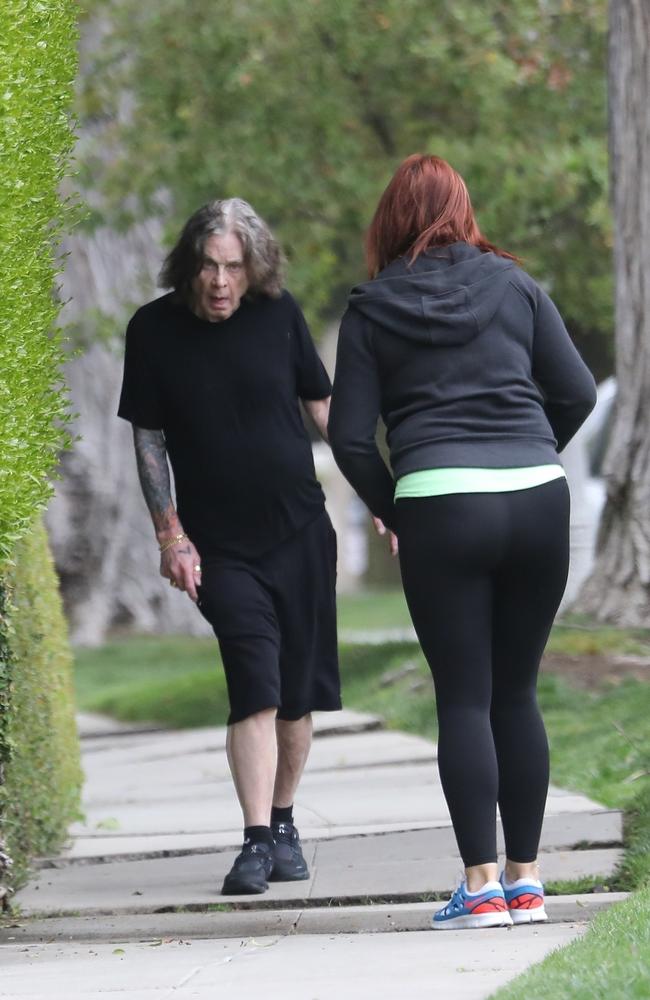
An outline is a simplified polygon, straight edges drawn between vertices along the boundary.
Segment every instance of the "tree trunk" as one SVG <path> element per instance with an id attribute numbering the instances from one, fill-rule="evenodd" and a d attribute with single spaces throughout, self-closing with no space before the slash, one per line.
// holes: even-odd
<path id="1" fill-rule="evenodd" d="M 604 467 L 607 489 L 607 499 L 599 531 L 595 568 L 580 594 L 576 609 L 604 620 L 634 627 L 650 624 L 650 275 L 647 257 L 650 240 L 650 0 L 610 0 L 609 79 L 609 127 L 614 226 L 614 255 L 616 298 L 616 363 L 617 393 L 612 430 Z"/>
<path id="2" fill-rule="evenodd" d="M 78 436 L 71 450 L 63 455 L 55 496 L 47 512 L 47 523 L 72 641 L 90 646 L 101 643 L 109 632 L 212 634 L 210 628 L 184 593 L 172 590 L 159 574 L 159 556 L 153 529 L 139 486 L 130 425 L 116 417 L 122 373 L 121 335 L 125 320 L 137 304 L 155 296 L 155 278 L 162 256 L 159 225 L 143 222 L 122 235 L 103 228 L 90 234 L 79 231 L 66 240 L 67 264 L 62 280 L 63 321 L 79 328 L 87 341 L 95 338 L 98 315 L 116 331 L 112 346 L 99 341 L 68 363 L 65 370 L 73 410 L 77 415 L 74 431 Z"/>

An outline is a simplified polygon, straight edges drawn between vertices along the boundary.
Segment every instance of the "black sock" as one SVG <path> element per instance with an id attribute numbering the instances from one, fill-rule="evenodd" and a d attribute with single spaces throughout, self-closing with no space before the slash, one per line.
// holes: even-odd
<path id="1" fill-rule="evenodd" d="M 286 823 L 293 824 L 293 804 L 286 807 L 280 807 L 272 806 L 271 823 Z"/>
<path id="2" fill-rule="evenodd" d="M 247 841 L 251 843 L 264 843 L 271 847 L 275 846 L 271 831 L 270 826 L 250 826 L 244 828 L 244 841 Z"/>

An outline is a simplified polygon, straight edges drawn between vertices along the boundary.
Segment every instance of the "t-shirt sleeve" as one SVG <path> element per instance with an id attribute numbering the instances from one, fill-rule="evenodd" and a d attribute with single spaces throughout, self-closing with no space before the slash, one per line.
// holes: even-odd
<path id="1" fill-rule="evenodd" d="M 314 400 L 323 399 L 331 395 L 332 389 L 331 381 L 323 364 L 317 352 L 302 312 L 298 305 L 293 303 L 294 315 L 292 329 L 293 352 L 296 380 L 297 395 L 302 400 Z"/>
<path id="2" fill-rule="evenodd" d="M 137 315 L 129 323 L 126 334 L 123 380 L 118 410 L 118 416 L 129 421 L 136 426 L 146 429 L 158 430 L 163 428 L 163 409 L 160 396 L 160 389 L 156 379 L 156 373 L 151 355 L 146 349 L 146 331 L 137 323 Z"/>

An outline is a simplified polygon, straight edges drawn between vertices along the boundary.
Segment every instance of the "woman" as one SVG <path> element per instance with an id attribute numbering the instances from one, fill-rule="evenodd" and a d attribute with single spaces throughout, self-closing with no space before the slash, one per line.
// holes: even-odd
<path id="1" fill-rule="evenodd" d="M 466 875 L 448 904 L 432 917 L 435 929 L 504 925 L 546 919 L 537 853 L 548 783 L 548 745 L 536 698 L 536 679 L 541 656 L 566 583 L 569 541 L 569 494 L 559 455 L 596 402 L 595 382 L 574 347 L 552 301 L 507 252 L 491 244 L 479 230 L 464 181 L 448 163 L 434 156 L 413 155 L 402 163 L 381 198 L 366 240 L 370 281 L 353 289 L 341 327 L 329 427 L 330 442 L 340 468 L 374 515 L 398 537 L 403 584 L 412 619 L 434 678 L 439 726 L 438 765 Z M 375 434 L 378 415 L 385 421 L 395 483 L 376 448 Z M 506 868 L 498 880 L 496 836 L 497 801 L 506 845 Z"/>

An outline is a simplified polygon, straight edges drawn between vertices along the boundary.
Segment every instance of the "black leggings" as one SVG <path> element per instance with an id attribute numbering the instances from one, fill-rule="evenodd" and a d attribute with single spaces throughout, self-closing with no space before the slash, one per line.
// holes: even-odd
<path id="1" fill-rule="evenodd" d="M 569 495 L 565 479 L 559 479 L 541 486 L 514 492 L 452 495 L 396 501 L 402 581 L 414 625 L 434 678 L 439 726 L 438 762 L 441 781 L 450 812 L 461 856 L 466 867 L 497 861 L 496 806 L 498 800 L 508 859 L 522 864 L 536 859 L 548 785 L 548 744 L 536 697 L 536 680 L 542 653 L 566 584 L 569 544 Z"/>

